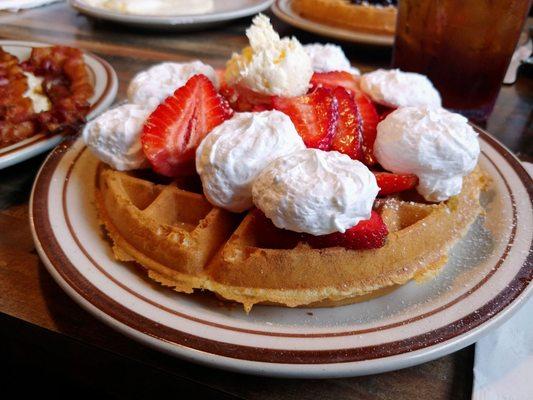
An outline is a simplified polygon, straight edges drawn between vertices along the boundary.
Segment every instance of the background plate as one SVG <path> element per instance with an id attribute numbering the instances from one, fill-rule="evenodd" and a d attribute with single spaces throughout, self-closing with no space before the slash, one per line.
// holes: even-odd
<path id="1" fill-rule="evenodd" d="M 70 5 L 80 12 L 89 16 L 123 24 L 147 28 L 171 30 L 185 30 L 200 29 L 209 26 L 220 24 L 235 19 L 253 15 L 267 9 L 271 5 L 273 0 L 245 0 L 215 1 L 214 9 L 211 13 L 190 15 L 172 16 L 157 16 L 126 14 L 91 6 L 83 0 L 69 0 Z"/>
<path id="2" fill-rule="evenodd" d="M 239 306 L 221 302 L 207 294 L 188 295 L 180 294 L 154 283 L 132 265 L 117 262 L 99 224 L 94 203 L 95 172 L 99 162 L 80 140 L 60 145 L 48 158 L 37 176 L 30 203 L 31 226 L 37 249 L 49 271 L 66 292 L 85 308 L 111 326 L 133 338 L 167 353 L 200 363 L 246 373 L 291 377 L 338 377 L 377 373 L 409 366 L 439 357 L 473 343 L 486 330 L 496 326 L 510 316 L 532 291 L 532 263 L 533 215 L 532 208 L 533 182 L 518 160 L 486 133 L 480 132 L 481 166 L 492 178 L 493 184 L 482 200 L 486 203 L 486 217 L 480 217 L 463 240 L 453 248 L 449 262 L 437 278 L 422 284 L 411 282 L 385 296 L 365 302 L 336 308 L 291 309 L 279 307 L 257 306 L 247 316 Z"/>
<path id="3" fill-rule="evenodd" d="M 294 12 L 291 7 L 291 0 L 276 0 L 272 6 L 272 10 L 276 16 L 285 22 L 298 28 L 304 30 L 320 35 L 331 38 L 357 43 L 384 46 L 392 46 L 394 41 L 394 35 L 379 34 L 364 32 L 359 32 L 339 27 L 335 27 L 307 19 Z"/>
<path id="4" fill-rule="evenodd" d="M 86 119 L 90 119 L 103 111 L 113 103 L 118 89 L 118 82 L 116 74 L 112 67 L 104 60 L 94 55 L 84 52 L 84 60 L 94 87 L 94 94 L 89 100 L 91 107 Z M 61 134 L 51 135 L 38 134 L 17 143 L 6 147 L 0 148 L 0 169 L 8 167 L 51 149 L 59 143 L 63 138 Z M 41 47 L 52 46 L 52 44 L 33 42 L 4 40 L 0 40 L 0 46 L 6 51 L 13 54 L 23 61 L 29 58 L 31 51 L 33 47 Z"/>

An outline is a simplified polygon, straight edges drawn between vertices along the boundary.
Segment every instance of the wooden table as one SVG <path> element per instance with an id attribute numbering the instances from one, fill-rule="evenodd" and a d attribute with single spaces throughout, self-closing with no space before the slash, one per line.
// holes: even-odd
<path id="1" fill-rule="evenodd" d="M 122 336 L 98 321 L 75 304 L 55 283 L 45 270 L 34 249 L 27 220 L 29 191 L 36 172 L 45 156 L 40 156 L 0 172 L 0 359 L 9 371 L 0 376 L 0 387 L 4 392 L 6 385 L 16 387 L 19 394 L 38 386 L 40 393 L 102 395 L 106 398 L 144 398 L 159 395 L 179 395 L 191 391 L 198 398 L 204 397 L 258 399 L 427 399 L 470 399 L 474 346 L 432 362 L 399 371 L 367 377 L 330 380 L 285 380 L 246 376 L 198 366 L 158 353 Z M 220 68 L 230 54 L 245 45 L 244 30 L 251 20 L 240 20 L 216 29 L 190 33 L 169 33 L 145 32 L 95 21 L 78 14 L 66 5 L 60 4 L 14 14 L 0 14 L 0 38 L 32 40 L 73 45 L 95 53 L 107 59 L 117 71 L 121 83 L 117 101 L 124 99 L 127 83 L 135 73 L 158 61 L 198 58 Z M 503 88 L 487 129 L 523 158 L 533 158 L 533 84 L 531 70 L 522 70 L 517 84 Z M 352 62 L 364 71 L 387 65 L 390 59 L 390 50 L 353 46 L 344 47 Z M 273 18 L 276 27 L 282 35 L 296 34 L 304 43 L 325 40 L 292 28 Z"/>

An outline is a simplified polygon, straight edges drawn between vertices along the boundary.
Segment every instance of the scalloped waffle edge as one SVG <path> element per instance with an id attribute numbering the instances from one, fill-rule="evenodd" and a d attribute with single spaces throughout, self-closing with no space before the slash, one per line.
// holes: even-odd
<path id="1" fill-rule="evenodd" d="M 384 248 L 369 250 L 350 250 L 342 248 L 314 249 L 302 242 L 292 249 L 259 247 L 261 234 L 254 223 L 254 212 L 243 215 L 232 214 L 209 204 L 202 195 L 179 189 L 175 184 L 158 185 L 109 168 L 100 163 L 97 174 L 96 202 L 100 218 L 113 244 L 114 255 L 120 261 L 134 261 L 146 269 L 150 278 L 179 292 L 191 293 L 195 290 L 209 290 L 224 299 L 242 303 L 247 312 L 256 304 L 273 304 L 291 307 L 304 306 L 337 306 L 366 300 L 387 293 L 412 279 L 419 281 L 436 275 L 446 262 L 448 253 L 452 247 L 464 234 L 482 211 L 478 198 L 489 182 L 479 168 L 465 178 L 462 192 L 446 202 L 435 204 L 407 202 L 394 197 L 377 200 L 376 205 L 390 231 Z"/>

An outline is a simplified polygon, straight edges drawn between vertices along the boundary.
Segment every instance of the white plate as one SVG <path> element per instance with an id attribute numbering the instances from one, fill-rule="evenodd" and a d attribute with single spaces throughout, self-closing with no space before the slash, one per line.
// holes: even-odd
<path id="1" fill-rule="evenodd" d="M 481 165 L 493 179 L 493 185 L 484 200 L 489 201 L 485 227 L 480 218 L 461 242 L 453 248 L 450 261 L 438 277 L 424 284 L 412 282 L 385 296 L 362 303 L 334 308 L 289 309 L 280 307 L 255 306 L 248 316 L 238 306 L 225 305 L 209 294 L 188 295 L 180 294 L 152 282 L 133 265 L 120 263 L 113 258 L 110 245 L 101 232 L 94 203 L 94 182 L 98 161 L 80 140 L 60 145 L 44 163 L 35 182 L 30 203 L 31 226 L 37 249 L 52 276 L 71 297 L 97 317 L 128 336 L 164 352 L 203 364 L 246 373 L 288 377 L 339 377 L 377 373 L 409 366 L 439 357 L 473 343 L 483 332 L 498 325 L 511 315 L 532 291 L 532 264 L 533 214 L 532 210 L 533 182 L 516 158 L 486 133 L 481 133 Z"/>
<path id="2" fill-rule="evenodd" d="M 114 101 L 118 87 L 118 82 L 116 74 L 112 67 L 104 60 L 92 54 L 84 53 L 84 60 L 94 87 L 94 94 L 89 100 L 91 107 L 86 119 L 90 119 L 104 110 Z M 59 134 L 52 135 L 38 134 L 9 146 L 0 148 L 0 169 L 2 169 L 23 161 L 53 148 L 64 138 Z M 13 54 L 23 61 L 29 58 L 31 51 L 33 47 L 41 47 L 52 46 L 51 44 L 21 41 L 0 40 L 0 46 L 6 51 Z"/>
<path id="3" fill-rule="evenodd" d="M 226 22 L 231 20 L 253 15 L 267 9 L 271 5 L 273 0 L 245 0 L 215 1 L 213 11 L 209 13 L 174 16 L 164 16 L 142 15 L 128 14 L 91 6 L 86 2 L 82 0 L 69 0 L 70 5 L 80 12 L 89 16 L 128 25 L 138 26 L 146 28 L 173 30 L 185 30 L 198 29 Z"/>
<path id="4" fill-rule="evenodd" d="M 394 41 L 394 35 L 379 34 L 364 32 L 358 32 L 340 27 L 335 27 L 308 19 L 301 16 L 292 10 L 291 4 L 292 0 L 276 0 L 272 6 L 272 10 L 276 16 L 285 22 L 298 28 L 304 30 L 320 35 L 336 39 L 357 43 L 384 46 L 392 46 Z"/>

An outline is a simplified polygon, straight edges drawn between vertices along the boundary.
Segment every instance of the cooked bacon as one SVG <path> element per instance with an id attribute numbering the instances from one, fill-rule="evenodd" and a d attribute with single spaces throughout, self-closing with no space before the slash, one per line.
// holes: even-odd
<path id="1" fill-rule="evenodd" d="M 29 59 L 21 64 L 16 57 L 0 49 L 0 148 L 40 133 L 52 133 L 59 132 L 67 134 L 75 133 L 84 121 L 89 109 L 89 99 L 93 93 L 93 88 L 83 58 L 83 54 L 80 50 L 63 46 L 34 48 Z M 30 99 L 23 96 L 28 89 L 28 84 L 24 71 L 30 72 L 37 76 L 43 77 L 43 92 L 50 99 L 51 110 L 39 113 L 35 113 Z"/>
<path id="2" fill-rule="evenodd" d="M 17 142 L 33 135 L 35 128 L 33 120 L 34 116 L 31 100 L 23 96 L 28 88 L 27 80 L 19 63 L 18 58 L 4 51 L 0 47 L 0 148 Z"/>
<path id="3" fill-rule="evenodd" d="M 88 99 L 93 95 L 93 88 L 83 58 L 83 54 L 80 50 L 64 46 L 53 46 L 55 47 L 34 48 L 30 57 L 24 64 L 24 69 L 44 78 L 43 89 L 50 100 L 52 107 L 50 111 L 39 113 L 37 119 L 42 129 L 51 132 L 61 131 L 65 133 L 74 133 L 84 121 L 89 109 Z"/>

